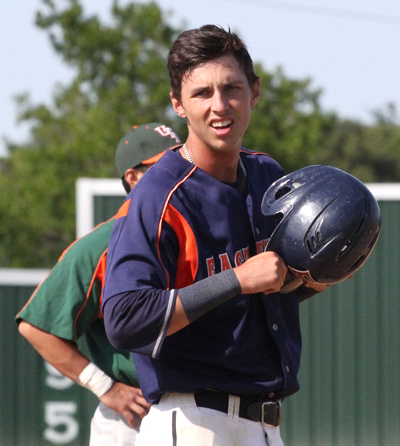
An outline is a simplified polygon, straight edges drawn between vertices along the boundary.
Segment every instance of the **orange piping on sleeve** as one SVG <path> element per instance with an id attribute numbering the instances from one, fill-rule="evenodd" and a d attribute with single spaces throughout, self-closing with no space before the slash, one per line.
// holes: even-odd
<path id="1" fill-rule="evenodd" d="M 162 225 L 166 211 L 168 207 L 170 198 L 177 188 L 186 181 L 188 177 L 190 177 L 197 167 L 195 165 L 190 171 L 181 181 L 177 183 L 174 187 L 169 193 L 164 205 L 160 219 L 158 228 L 157 243 L 157 250 L 160 261 L 162 265 L 162 262 L 160 252 L 160 242 L 162 227 Z M 164 266 L 165 265 L 163 265 L 167 278 L 167 289 L 171 288 L 170 287 L 170 278 L 168 272 Z"/>
<path id="2" fill-rule="evenodd" d="M 169 205 L 164 216 L 165 221 L 172 227 L 178 238 L 179 244 L 179 252 L 177 274 L 175 288 L 181 288 L 193 284 L 198 268 L 198 252 L 196 240 L 193 231 L 185 218 L 171 205 Z"/>
<path id="3" fill-rule="evenodd" d="M 23 307 L 17 314 L 16 316 L 18 319 L 18 316 L 28 305 L 34 297 L 39 289 L 41 285 L 42 285 L 49 275 L 50 275 L 51 271 L 47 275 L 39 284 L 36 288 L 33 293 L 29 299 Z"/>
<path id="4" fill-rule="evenodd" d="M 125 201 L 118 211 L 115 217 L 116 219 L 116 220 L 122 217 L 125 217 L 128 213 L 129 208 L 131 201 L 131 199 L 127 199 L 129 200 Z"/>
<path id="5" fill-rule="evenodd" d="M 108 247 L 104 252 L 100 258 L 92 277 L 91 282 L 89 288 L 87 292 L 85 301 L 79 310 L 74 319 L 74 338 L 76 341 L 78 337 L 77 334 L 77 325 L 79 318 L 86 307 L 89 300 L 90 296 L 95 280 L 98 279 L 101 281 L 101 294 L 99 304 L 99 318 L 103 317 L 102 316 L 101 308 L 102 300 L 102 292 L 104 285 L 105 271 L 106 267 L 107 255 Z"/>

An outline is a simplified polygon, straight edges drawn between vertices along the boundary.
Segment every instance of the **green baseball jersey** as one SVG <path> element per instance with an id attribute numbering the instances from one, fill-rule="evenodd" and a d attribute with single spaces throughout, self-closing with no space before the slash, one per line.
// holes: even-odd
<path id="1" fill-rule="evenodd" d="M 130 353 L 117 351 L 109 342 L 105 332 L 101 307 L 108 244 L 115 221 L 114 218 L 99 225 L 92 231 L 69 246 L 64 252 L 55 266 L 47 277 L 37 288 L 26 305 L 16 316 L 17 323 L 23 320 L 45 331 L 62 338 L 76 342 L 83 340 L 87 347 L 85 353 L 89 359 L 111 377 L 120 382 L 138 387 L 137 373 Z"/>

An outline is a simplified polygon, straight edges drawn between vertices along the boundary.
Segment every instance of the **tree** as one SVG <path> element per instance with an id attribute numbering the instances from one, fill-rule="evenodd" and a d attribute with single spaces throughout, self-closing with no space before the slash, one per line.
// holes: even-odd
<path id="1" fill-rule="evenodd" d="M 352 174 L 364 182 L 400 182 L 400 130 L 395 107 L 390 104 L 385 108 L 373 112 L 374 123 L 367 126 L 353 120 L 339 120 L 329 133 L 317 157 L 319 163 L 333 165 Z"/>
<path id="2" fill-rule="evenodd" d="M 181 123 L 170 119 L 169 82 L 165 64 L 168 51 L 178 32 L 167 24 L 161 10 L 153 3 L 145 5 L 133 4 L 121 8 L 115 0 L 112 10 L 112 23 L 107 25 L 101 23 L 98 17 L 86 17 L 78 0 L 69 0 L 67 9 L 59 11 L 52 0 L 44 0 L 46 12 L 37 13 L 36 24 L 48 33 L 54 50 L 77 72 L 72 84 L 56 89 L 51 106 L 32 105 L 25 94 L 19 97 L 20 120 L 33 124 L 28 144 L 9 144 L 10 157 L 2 164 L 0 179 L 1 190 L 9 192 L 0 196 L 0 235 L 3 242 L 0 248 L 0 263 L 8 267 L 50 267 L 75 236 L 75 181 L 79 176 L 100 177 L 115 177 L 114 157 L 115 149 L 121 137 L 133 125 L 156 121 L 172 125 L 179 132 Z"/>
<path id="3" fill-rule="evenodd" d="M 4 267 L 52 267 L 64 248 L 75 239 L 75 182 L 78 177 L 115 177 L 114 152 L 121 137 L 133 125 L 159 120 L 172 127 L 185 140 L 187 125 L 172 112 L 169 97 L 169 80 L 166 68 L 166 58 L 172 43 L 181 30 L 168 25 L 167 18 L 154 2 L 146 5 L 131 3 L 122 7 L 114 0 L 109 23 L 105 24 L 96 16 L 86 17 L 79 0 L 66 0 L 67 7 L 60 9 L 56 0 L 43 0 L 44 10 L 36 15 L 36 24 L 48 34 L 53 49 L 76 73 L 69 85 L 57 86 L 50 105 L 31 104 L 28 95 L 19 96 L 19 120 L 32 124 L 29 142 L 25 144 L 8 143 L 10 155 L 0 166 L 0 187 L 3 193 L 0 197 L 0 265 Z M 400 165 L 399 146 L 400 130 L 394 108 L 375 112 L 375 124 L 369 127 L 355 121 L 343 120 L 334 113 L 321 110 L 320 102 L 321 90 L 313 87 L 310 79 L 296 80 L 288 78 L 280 68 L 267 73 L 260 64 L 256 64 L 256 72 L 260 76 L 262 88 L 259 102 L 254 109 L 251 124 L 243 142 L 246 147 L 268 153 L 279 161 L 288 172 L 313 164 L 329 164 L 343 169 L 365 181 L 397 181 Z"/>
<path id="4" fill-rule="evenodd" d="M 320 148 L 324 145 L 326 136 L 335 128 L 338 119 L 335 113 L 324 113 L 321 109 L 319 101 L 322 91 L 312 87 L 310 79 L 298 80 L 289 79 L 280 67 L 270 74 L 264 71 L 261 65 L 255 65 L 255 71 L 260 76 L 261 84 L 261 94 L 257 106 L 253 109 L 251 123 L 244 139 L 244 144 L 250 148 L 267 153 L 280 162 L 287 173 L 311 164 L 315 164 Z"/>
<path id="5" fill-rule="evenodd" d="M 310 79 L 296 80 L 288 78 L 280 67 L 271 73 L 264 72 L 262 66 L 256 65 L 256 71 L 261 79 L 261 95 L 257 106 L 253 109 L 250 127 L 244 138 L 245 146 L 267 153 L 280 162 L 287 173 L 314 164 L 324 164 L 337 167 L 355 176 L 364 182 L 393 182 L 400 181 L 400 128 L 395 105 L 389 103 L 385 108 L 373 111 L 374 122 L 369 126 L 355 120 L 342 119 L 334 112 L 325 112 L 321 110 L 320 101 L 322 90 L 313 88 Z"/>

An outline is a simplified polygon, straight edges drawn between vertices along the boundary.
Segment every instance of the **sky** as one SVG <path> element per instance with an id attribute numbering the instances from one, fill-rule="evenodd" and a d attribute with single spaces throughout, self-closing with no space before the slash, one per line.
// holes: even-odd
<path id="1" fill-rule="evenodd" d="M 172 25 L 193 28 L 210 23 L 232 28 L 244 40 L 254 61 L 262 63 L 264 69 L 271 71 L 281 66 L 286 76 L 295 79 L 311 78 L 313 88 L 322 88 L 321 103 L 325 111 L 334 111 L 344 118 L 352 118 L 367 123 L 372 122 L 374 110 L 381 110 L 390 102 L 400 108 L 400 3 L 392 0 L 205 0 L 194 2 L 187 0 L 157 0 L 158 4 Z M 3 2 L 0 14 L 0 136 L 0 156 L 6 154 L 6 139 L 15 142 L 22 142 L 29 138 L 29 125 L 17 123 L 17 109 L 14 98 L 17 94 L 29 93 L 32 104 L 50 104 L 56 83 L 66 84 L 73 78 L 73 71 L 63 63 L 53 51 L 45 33 L 34 25 L 35 12 L 43 7 L 40 0 L 17 0 Z M 104 20 L 108 18 L 112 0 L 80 0 L 87 14 L 99 14 Z M 66 0 L 53 0 L 60 5 L 66 4 Z M 120 0 L 121 5 L 128 1 Z"/>

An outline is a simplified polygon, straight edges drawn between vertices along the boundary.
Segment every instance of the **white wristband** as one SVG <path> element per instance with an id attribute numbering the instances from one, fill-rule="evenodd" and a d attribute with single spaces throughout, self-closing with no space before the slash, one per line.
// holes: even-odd
<path id="1" fill-rule="evenodd" d="M 76 383 L 90 390 L 99 398 L 105 394 L 111 388 L 114 383 L 113 379 L 107 375 L 93 363 L 91 361 L 84 369 L 79 376 Z"/>

